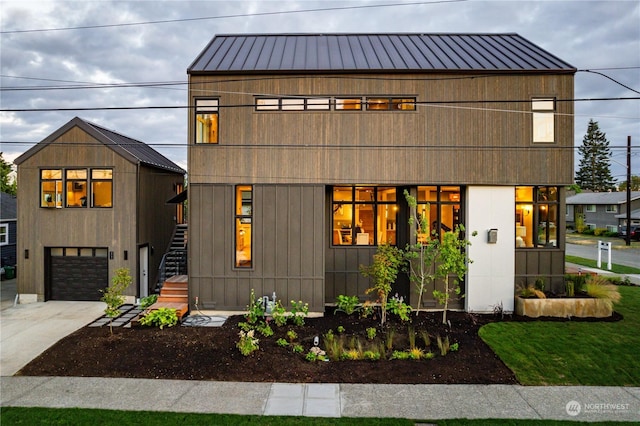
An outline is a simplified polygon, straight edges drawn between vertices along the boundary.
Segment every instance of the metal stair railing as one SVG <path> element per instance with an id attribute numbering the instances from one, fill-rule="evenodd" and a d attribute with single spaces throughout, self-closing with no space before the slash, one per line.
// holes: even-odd
<path id="1" fill-rule="evenodd" d="M 161 288 L 165 281 L 172 276 L 177 275 L 188 275 L 187 264 L 187 249 L 181 249 L 179 250 L 175 250 L 169 251 L 163 255 L 158 271 L 158 280 L 157 287 Z"/>

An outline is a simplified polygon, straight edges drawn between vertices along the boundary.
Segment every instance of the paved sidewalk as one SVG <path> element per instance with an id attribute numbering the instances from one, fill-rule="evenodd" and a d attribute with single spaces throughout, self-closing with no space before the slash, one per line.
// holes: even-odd
<path id="1" fill-rule="evenodd" d="M 212 382 L 113 378 L 45 377 L 1 377 L 1 406 L 67 407 L 184 412 L 325 417 L 394 417 L 424 420 L 467 418 L 549 419 L 591 421 L 640 421 L 640 388 L 598 387 L 530 387 L 506 385 L 425 385 L 311 384 Z"/>

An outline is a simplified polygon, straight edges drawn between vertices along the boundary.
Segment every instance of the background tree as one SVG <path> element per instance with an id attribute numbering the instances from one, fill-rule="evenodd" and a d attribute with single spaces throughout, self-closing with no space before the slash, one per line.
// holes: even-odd
<path id="1" fill-rule="evenodd" d="M 634 191 L 640 191 L 640 176 L 632 175 L 631 178 L 631 190 Z M 625 181 L 621 183 L 618 187 L 619 191 L 626 191 L 627 186 L 627 182 L 625 179 Z"/>
<path id="2" fill-rule="evenodd" d="M 582 146 L 578 150 L 581 156 L 578 170 L 575 176 L 576 183 L 584 190 L 591 190 L 597 192 L 602 192 L 615 189 L 614 181 L 610 169 L 610 161 L 611 153 L 606 135 L 600 130 L 597 122 L 592 119 L 589 122 L 587 132 L 583 138 Z"/>
<path id="3" fill-rule="evenodd" d="M 12 171 L 12 165 L 4 160 L 2 151 L 0 154 L 0 190 L 5 193 L 16 195 L 17 191 L 17 184 L 16 179 L 11 177 L 10 175 Z"/>

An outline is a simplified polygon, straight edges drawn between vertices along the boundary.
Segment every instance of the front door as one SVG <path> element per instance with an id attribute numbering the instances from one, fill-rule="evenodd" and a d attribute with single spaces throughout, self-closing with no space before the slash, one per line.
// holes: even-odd
<path id="1" fill-rule="evenodd" d="M 149 293 L 149 286 L 148 279 L 149 275 L 148 271 L 149 259 L 148 255 L 149 249 L 148 245 L 139 247 L 139 261 L 140 265 L 139 270 L 139 294 L 140 298 L 148 297 Z"/>

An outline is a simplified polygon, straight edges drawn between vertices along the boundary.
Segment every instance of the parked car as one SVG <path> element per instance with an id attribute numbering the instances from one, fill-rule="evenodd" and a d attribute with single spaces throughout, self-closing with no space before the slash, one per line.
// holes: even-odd
<path id="1" fill-rule="evenodd" d="M 630 228 L 630 239 L 640 241 L 640 226 L 636 225 L 632 225 Z M 626 226 L 622 226 L 621 228 L 620 226 L 619 236 L 626 239 Z"/>

